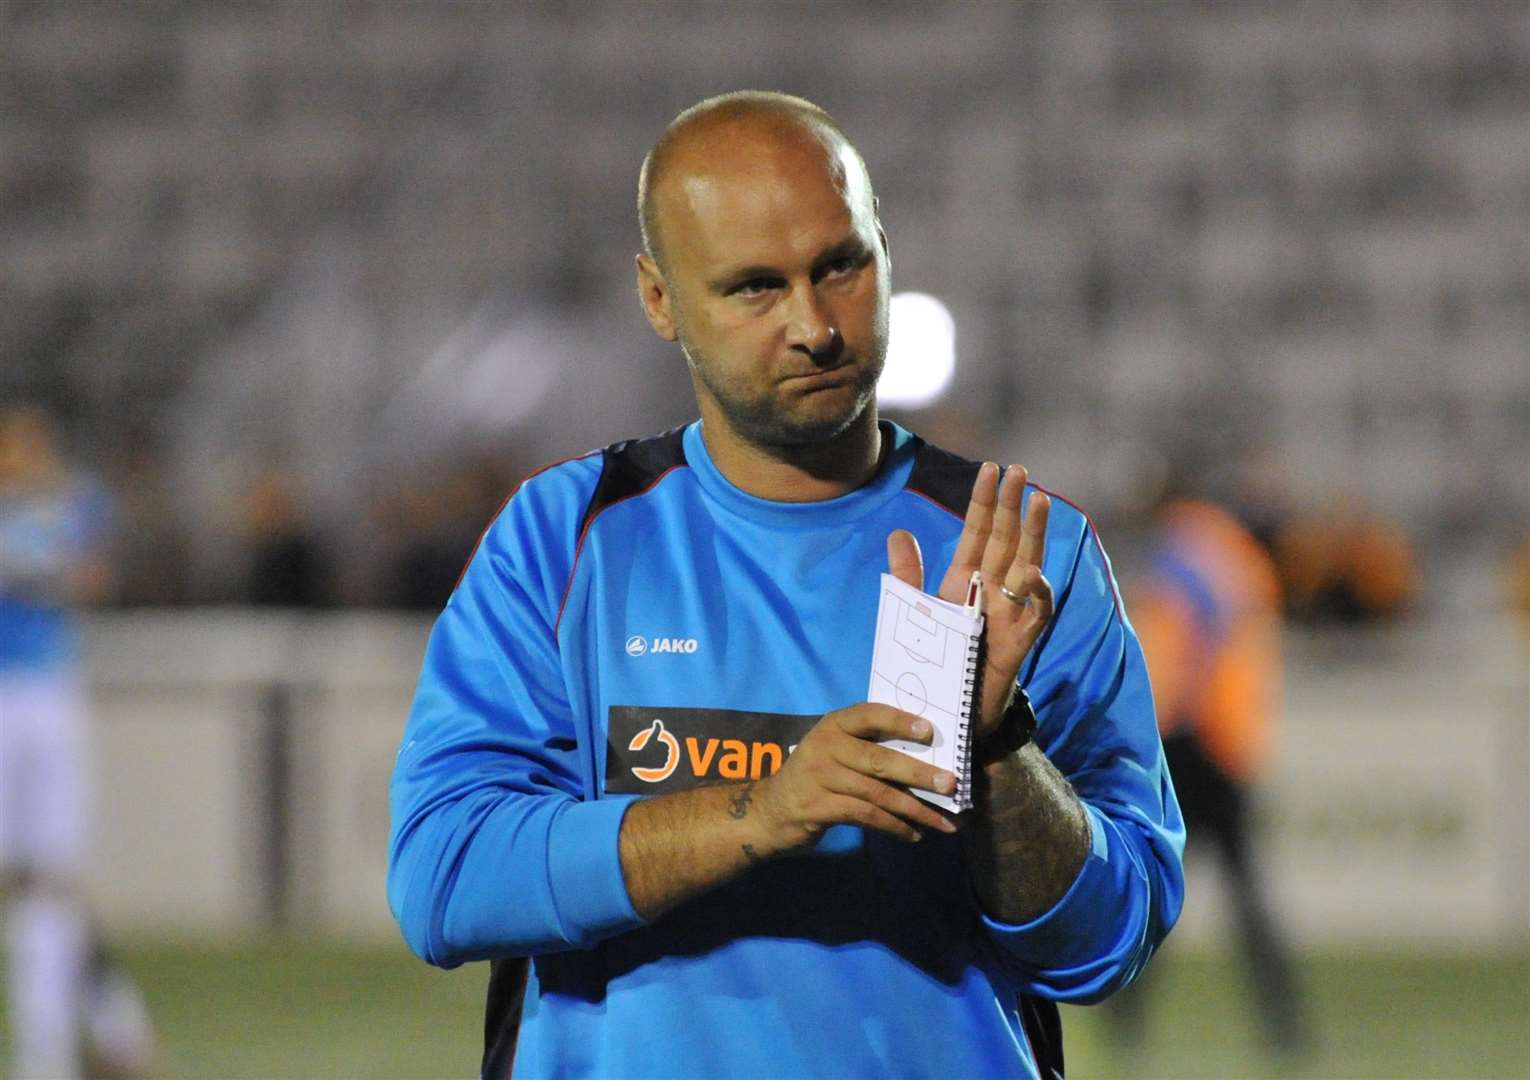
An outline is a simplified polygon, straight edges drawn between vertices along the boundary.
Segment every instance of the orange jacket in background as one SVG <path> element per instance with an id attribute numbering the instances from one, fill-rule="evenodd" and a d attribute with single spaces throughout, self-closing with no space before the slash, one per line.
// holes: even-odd
<path id="1" fill-rule="evenodd" d="M 1280 627 L 1279 586 L 1274 564 L 1260 544 L 1231 514 L 1207 502 L 1179 501 L 1168 506 L 1161 516 L 1150 581 L 1133 606 L 1132 619 L 1146 656 L 1161 730 L 1165 736 L 1189 730 L 1200 742 L 1208 757 L 1234 780 L 1252 780 L 1269 756 L 1280 685 Z"/>

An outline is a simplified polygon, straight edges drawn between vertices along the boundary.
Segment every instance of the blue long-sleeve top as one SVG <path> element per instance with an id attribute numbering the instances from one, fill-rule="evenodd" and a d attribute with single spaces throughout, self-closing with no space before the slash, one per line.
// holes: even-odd
<path id="1" fill-rule="evenodd" d="M 432 633 L 392 782 L 388 899 L 411 948 L 434 965 L 531 956 L 528 987 L 515 1018 L 514 1075 L 1036 1075 L 1035 1055 L 1015 1006 L 1020 994 L 1073 1003 L 1097 1000 L 1131 979 L 1169 931 L 1181 907 L 1183 827 L 1162 757 L 1145 667 L 1101 544 L 1083 513 L 1054 498 L 1043 566 L 1056 598 L 1055 616 L 1019 673 L 1038 714 L 1037 743 L 1084 801 L 1092 848 L 1072 886 L 1053 908 L 1026 925 L 1001 924 L 980 911 L 968 885 L 959 839 L 931 834 L 915 846 L 851 826 L 832 827 L 811 850 L 764 864 L 649 923 L 631 905 L 617 855 L 621 818 L 634 799 L 709 782 L 769 774 L 822 713 L 865 700 L 886 536 L 899 527 L 915 533 L 934 581 L 952 558 L 976 467 L 883 421 L 892 448 L 872 483 L 825 503 L 771 503 L 736 489 L 708 458 L 699 424 L 562 463 L 527 479 L 491 525 Z"/>

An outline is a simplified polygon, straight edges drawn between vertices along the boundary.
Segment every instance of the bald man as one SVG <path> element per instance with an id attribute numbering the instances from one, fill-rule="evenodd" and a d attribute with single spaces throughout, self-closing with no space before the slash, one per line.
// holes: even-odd
<path id="1" fill-rule="evenodd" d="M 1135 976 L 1178 916 L 1183 828 L 1162 758 L 1143 661 L 1097 538 L 1083 513 L 1029 483 L 1024 469 L 963 460 L 878 417 L 874 393 L 888 347 L 889 255 L 865 164 L 829 114 L 803 99 L 749 91 L 708 100 L 680 114 L 649 153 L 640 176 L 639 296 L 652 328 L 684 352 L 701 419 L 655 438 L 626 441 L 538 472 L 525 482 L 489 529 L 433 633 L 393 779 L 389 898 L 408 942 L 432 964 L 492 960 L 483 1076 L 1053 1076 L 1062 1065 L 1055 1001 L 1096 1001 Z M 864 700 L 882 570 L 922 588 L 925 552 L 942 573 L 939 595 L 960 602 L 972 571 L 981 571 L 986 621 L 970 811 L 947 815 L 916 793 L 952 794 L 957 777 L 883 744 L 934 738 L 924 718 Z"/>

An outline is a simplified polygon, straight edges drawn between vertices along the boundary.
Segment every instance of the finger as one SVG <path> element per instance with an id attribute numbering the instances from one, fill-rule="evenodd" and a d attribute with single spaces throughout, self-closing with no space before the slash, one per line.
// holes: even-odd
<path id="1" fill-rule="evenodd" d="M 1045 537 L 1050 507 L 1050 497 L 1043 492 L 1035 490 L 1028 501 L 1015 557 L 1017 562 L 1040 567 L 1043 561 L 1045 548 Z"/>
<path id="2" fill-rule="evenodd" d="M 1032 608 L 1037 620 L 1043 624 L 1051 620 L 1054 610 L 1054 600 L 1053 591 L 1048 580 L 1041 571 L 1039 566 L 1032 566 L 1028 569 L 1026 582 L 1027 594 L 1032 600 Z"/>
<path id="3" fill-rule="evenodd" d="M 864 740 L 844 739 L 835 744 L 831 751 L 833 759 L 841 765 L 872 779 L 949 795 L 954 792 L 956 779 L 953 774 L 884 744 Z"/>
<path id="4" fill-rule="evenodd" d="M 855 824 L 865 828 L 877 830 L 908 842 L 917 842 L 922 838 L 918 829 L 872 802 L 845 795 L 839 795 L 825 807 L 833 821 Z"/>
<path id="5" fill-rule="evenodd" d="M 980 567 L 983 553 L 988 541 L 997 494 L 999 471 L 997 465 L 990 462 L 982 465 L 975 480 L 958 543 L 950 565 L 940 587 L 940 595 L 948 599 L 956 591 L 965 589 L 972 571 Z"/>
<path id="6" fill-rule="evenodd" d="M 887 546 L 889 573 L 903 582 L 917 589 L 923 589 L 923 568 L 921 552 L 916 538 L 906 530 L 896 530 L 888 535 Z"/>
<path id="7" fill-rule="evenodd" d="M 929 720 L 885 704 L 866 702 L 830 714 L 841 731 L 861 740 L 903 739 L 928 744 L 934 735 Z"/>
<path id="8" fill-rule="evenodd" d="M 885 812 L 911 824 L 948 833 L 956 832 L 956 824 L 932 806 L 906 791 L 888 784 L 879 782 L 846 770 L 829 783 L 829 790 L 872 805 Z"/>
<path id="9" fill-rule="evenodd" d="M 1053 611 L 1053 594 L 1050 584 L 1039 567 L 1033 564 L 1024 564 L 1017 560 L 1006 577 L 1004 584 L 1009 591 L 1022 598 L 1019 606 L 1025 609 L 1021 620 L 1028 619 L 1038 624 L 1043 624 L 1051 618 Z M 1006 595 L 1005 601 L 1015 604 Z"/>
<path id="10" fill-rule="evenodd" d="M 1007 470 L 999 487 L 993 518 L 992 530 L 982 558 L 982 569 L 985 580 L 1000 581 L 1014 558 L 1021 535 L 1021 502 L 1028 476 L 1024 466 L 1014 465 Z"/>

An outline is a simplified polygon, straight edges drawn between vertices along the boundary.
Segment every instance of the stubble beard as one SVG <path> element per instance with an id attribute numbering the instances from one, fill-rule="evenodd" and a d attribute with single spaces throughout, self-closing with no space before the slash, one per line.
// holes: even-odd
<path id="1" fill-rule="evenodd" d="M 886 320 L 884 316 L 878 323 L 866 362 L 860 366 L 849 407 L 830 413 L 793 412 L 771 392 L 752 394 L 722 373 L 720 366 L 695 347 L 682 327 L 677 327 L 679 343 L 693 377 L 712 399 L 735 434 L 750 444 L 765 449 L 789 449 L 822 444 L 840 437 L 862 417 L 874 399 L 876 386 L 884 369 L 887 344 Z"/>

